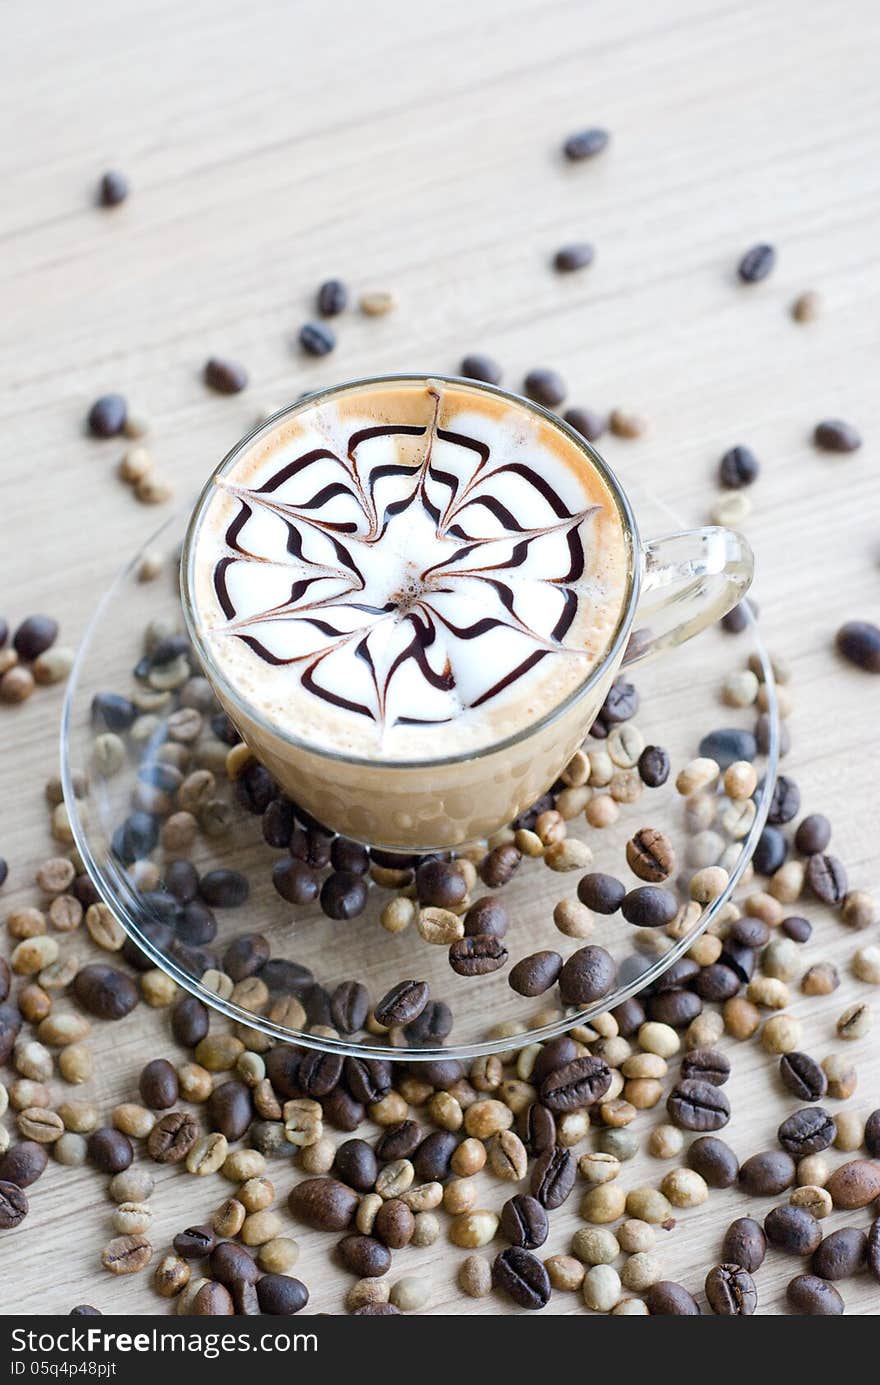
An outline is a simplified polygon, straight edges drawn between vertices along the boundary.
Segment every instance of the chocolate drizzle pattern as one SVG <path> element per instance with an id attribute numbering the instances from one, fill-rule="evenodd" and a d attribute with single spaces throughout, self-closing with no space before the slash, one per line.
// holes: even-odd
<path id="1" fill-rule="evenodd" d="M 547 656 L 583 655 L 586 650 L 565 643 L 581 603 L 596 591 L 587 560 L 591 520 L 600 506 L 573 511 L 539 468 L 518 456 L 495 461 L 490 446 L 475 437 L 439 426 L 440 397 L 433 397 L 431 419 L 423 424 L 383 424 L 352 431 L 344 449 L 315 446 L 286 462 L 254 489 L 220 477 L 218 484 L 238 503 L 213 571 L 214 591 L 225 619 L 210 634 L 242 640 L 265 664 L 290 666 L 307 692 L 328 704 L 387 727 L 442 724 L 491 701 L 519 683 Z"/>

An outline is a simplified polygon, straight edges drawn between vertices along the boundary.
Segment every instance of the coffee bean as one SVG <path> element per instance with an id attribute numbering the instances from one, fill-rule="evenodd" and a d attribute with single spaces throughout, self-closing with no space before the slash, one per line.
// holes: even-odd
<path id="1" fill-rule="evenodd" d="M 347 287 L 340 279 L 330 279 L 321 284 L 316 296 L 316 303 L 317 309 L 321 316 L 326 317 L 336 316 L 346 309 L 349 297 Z"/>
<path id="2" fill-rule="evenodd" d="M 709 1082 L 685 1079 L 680 1081 L 673 1089 L 667 1100 L 667 1110 L 673 1123 L 680 1128 L 701 1132 L 712 1131 L 722 1128 L 730 1120 L 730 1105 L 726 1096 L 720 1089 Z"/>
<path id="3" fill-rule="evenodd" d="M 642 752 L 639 759 L 637 768 L 642 781 L 649 787 L 658 787 L 667 782 L 670 771 L 670 759 L 668 753 L 664 748 L 648 744 Z"/>
<path id="4" fill-rule="evenodd" d="M 386 1095 L 391 1087 L 391 1065 L 383 1060 L 373 1059 L 363 1059 L 348 1055 L 344 1062 L 344 1081 L 352 1097 L 366 1105 L 376 1102 Z"/>
<path id="5" fill-rule="evenodd" d="M 758 460 L 750 449 L 744 446 L 735 446 L 724 453 L 719 464 L 719 481 L 722 487 L 729 489 L 738 489 L 749 486 L 755 481 L 759 473 L 760 467 Z"/>
<path id="6" fill-rule="evenodd" d="M 176 1234 L 173 1240 L 173 1247 L 176 1254 L 186 1260 L 207 1258 L 213 1251 L 217 1244 L 217 1237 L 213 1229 L 210 1225 L 191 1226 Z"/>
<path id="7" fill-rule="evenodd" d="M 519 850 L 511 843 L 505 843 L 494 848 L 486 855 L 479 867 L 480 878 L 490 890 L 498 889 L 509 883 L 521 863 L 522 856 Z"/>
<path id="8" fill-rule="evenodd" d="M 737 728 L 723 728 L 712 732 L 703 737 L 699 744 L 699 756 L 715 760 L 723 772 L 733 763 L 740 760 L 751 762 L 756 758 L 758 748 L 755 736 L 750 732 Z"/>
<path id="9" fill-rule="evenodd" d="M 812 934 L 812 926 L 807 919 L 799 916 L 788 916 L 782 921 L 781 930 L 786 937 L 799 944 L 804 943 L 809 940 Z"/>
<path id="10" fill-rule="evenodd" d="M 242 1247 L 229 1240 L 217 1245 L 210 1255 L 210 1272 L 214 1279 L 228 1287 L 238 1282 L 255 1283 L 259 1277 L 259 1270 L 250 1254 Z"/>
<path id="11" fill-rule="evenodd" d="M 123 432 L 127 416 L 127 402 L 120 394 L 108 394 L 97 399 L 92 406 L 87 417 L 87 428 L 94 437 L 105 438 L 116 436 Z"/>
<path id="12" fill-rule="evenodd" d="M 338 1180 L 327 1177 L 320 1177 L 305 1180 L 296 1185 L 289 1194 L 288 1205 L 291 1214 L 307 1225 L 317 1230 L 339 1231 L 347 1229 L 353 1219 L 359 1200 L 357 1193 Z"/>
<path id="13" fill-rule="evenodd" d="M 376 1147 L 376 1155 L 383 1163 L 409 1158 L 413 1155 L 424 1137 L 424 1133 L 417 1123 L 409 1118 L 383 1130 Z"/>
<path id="14" fill-rule="evenodd" d="M 722 1255 L 725 1262 L 736 1264 L 751 1273 L 755 1273 L 760 1267 L 766 1255 L 767 1240 L 763 1230 L 759 1223 L 750 1217 L 743 1217 L 732 1221 L 725 1234 L 722 1247 Z"/>
<path id="15" fill-rule="evenodd" d="M 865 1265 L 867 1259 L 868 1239 L 864 1231 L 854 1227 L 845 1227 L 831 1233 L 823 1239 L 812 1255 L 811 1268 L 814 1274 L 826 1280 L 837 1280 L 852 1277 Z"/>
<path id="16" fill-rule="evenodd" d="M 333 992 L 330 1003 L 332 1022 L 339 1032 L 346 1035 L 352 1034 L 364 1028 L 369 1013 L 370 999 L 367 989 L 361 982 L 351 980 L 340 983 Z"/>
<path id="17" fill-rule="evenodd" d="M 650 1315 L 696 1316 L 701 1314 L 701 1310 L 692 1295 L 681 1285 L 675 1282 L 660 1280 L 649 1286 L 644 1292 L 643 1296 Z"/>
<path id="18" fill-rule="evenodd" d="M 549 1221 L 544 1206 L 534 1197 L 527 1194 L 517 1194 L 505 1202 L 501 1211 L 499 1225 L 500 1232 L 513 1246 L 528 1250 L 534 1250 L 544 1244 L 549 1233 Z"/>
<path id="19" fill-rule="evenodd" d="M 865 621 L 850 621 L 841 626 L 836 635 L 836 646 L 838 651 L 846 660 L 870 673 L 880 673 L 880 627 Z"/>
<path id="20" fill-rule="evenodd" d="M 880 1280 L 880 1217 L 872 1223 L 867 1234 L 866 1263 L 869 1270 L 875 1279 Z"/>
<path id="21" fill-rule="evenodd" d="M 533 1168 L 530 1185 L 532 1194 L 543 1207 L 552 1210 L 562 1205 L 570 1194 L 574 1185 L 576 1172 L 576 1162 L 570 1150 L 556 1145 L 539 1156 Z"/>
<path id="22" fill-rule="evenodd" d="M 495 896 L 486 895 L 472 906 L 464 916 L 465 937 L 490 936 L 502 939 L 508 930 L 508 914 L 503 902 Z"/>
<path id="23" fill-rule="evenodd" d="M 797 1160 L 829 1148 L 836 1138 L 837 1128 L 833 1118 L 823 1107 L 815 1106 L 801 1109 L 781 1123 L 778 1129 L 777 1136 L 782 1147 Z"/>
<path id="24" fill-rule="evenodd" d="M 260 1311 L 266 1315 L 285 1316 L 294 1315 L 306 1307 L 309 1300 L 309 1291 L 300 1280 L 287 1275 L 270 1273 L 263 1275 L 256 1285 L 256 1292 Z"/>
<path id="25" fill-rule="evenodd" d="M 753 867 L 760 874 L 769 876 L 775 873 L 785 861 L 787 854 L 788 846 L 785 838 L 778 828 L 769 825 L 764 828 L 759 837 L 753 855 Z"/>
<path id="26" fill-rule="evenodd" d="M 620 908 L 626 895 L 625 886 L 613 876 L 602 873 L 589 873 L 580 879 L 577 889 L 579 901 L 595 912 L 605 915 L 613 914 Z"/>
<path id="27" fill-rule="evenodd" d="M 775 825 L 781 825 L 789 822 L 796 816 L 800 809 L 801 797 L 800 791 L 795 781 L 788 776 L 781 774 L 777 778 L 775 783 L 768 814 L 768 822 Z"/>
<path id="28" fill-rule="evenodd" d="M 475 353 L 464 357 L 459 368 L 459 372 L 463 377 L 494 385 L 499 385 L 502 378 L 502 372 L 500 366 L 491 358 L 483 354 Z"/>
<path id="29" fill-rule="evenodd" d="M 342 1075 L 343 1059 L 342 1055 L 312 1049 L 303 1054 L 298 1068 L 297 1081 L 303 1093 L 311 1098 L 321 1098 L 330 1094 L 338 1084 Z"/>
<path id="30" fill-rule="evenodd" d="M 17 1007 L 10 1004 L 0 1004 L 0 1063 L 7 1062 L 12 1052 L 21 1027 L 22 1017 Z"/>
<path id="31" fill-rule="evenodd" d="M 346 920 L 360 915 L 366 907 L 368 894 L 367 885 L 362 877 L 348 871 L 335 871 L 325 879 L 320 892 L 320 902 L 323 912 L 330 918 L 336 920 Z"/>
<path id="32" fill-rule="evenodd" d="M 599 127 L 590 127 L 567 137 L 563 145 L 563 152 L 566 159 L 572 162 L 579 162 L 593 157 L 602 152 L 608 145 L 610 138 L 609 131 Z"/>
<path id="33" fill-rule="evenodd" d="M 556 270 L 563 273 L 573 272 L 591 265 L 595 257 L 594 247 L 588 242 L 577 242 L 563 246 L 555 253 L 553 263 Z"/>
<path id="34" fill-rule="evenodd" d="M 312 972 L 306 966 L 281 958 L 273 958 L 261 969 L 260 976 L 271 992 L 280 992 L 304 999 L 315 984 Z"/>
<path id="35" fill-rule="evenodd" d="M 786 1190 L 795 1182 L 796 1170 L 794 1160 L 787 1152 L 773 1150 L 758 1153 L 747 1159 L 740 1167 L 739 1182 L 742 1189 L 749 1194 L 759 1196 L 775 1196 Z M 728 1259 L 734 1257 L 726 1255 Z"/>
<path id="36" fill-rule="evenodd" d="M 147 1147 L 150 1157 L 157 1162 L 165 1164 L 175 1164 L 184 1160 L 194 1146 L 200 1134 L 199 1124 L 194 1116 L 177 1110 L 161 1118 L 152 1129 L 147 1141 Z"/>
<path id="37" fill-rule="evenodd" d="M 549 1278 L 543 1264 L 527 1250 L 514 1246 L 501 1252 L 494 1261 L 492 1271 L 494 1285 L 505 1292 L 521 1309 L 536 1310 L 543 1308 L 549 1302 L 551 1291 Z"/>
<path id="38" fill-rule="evenodd" d="M 319 882 L 314 870 L 306 863 L 295 859 L 279 860 L 272 869 L 272 882 L 279 895 L 288 902 L 298 904 L 307 904 L 317 898 L 319 891 Z"/>
<path id="39" fill-rule="evenodd" d="M 467 936 L 452 943 L 449 949 L 449 962 L 453 971 L 462 976 L 472 976 L 489 974 L 498 970 L 506 964 L 509 955 L 507 949 L 497 936 L 487 934 Z"/>
<path id="40" fill-rule="evenodd" d="M 836 1208 L 850 1210 L 868 1206 L 873 1201 L 880 1196 L 880 1164 L 874 1163 L 866 1159 L 856 1159 L 839 1166 L 833 1172 L 826 1185 Z"/>
<path id="41" fill-rule="evenodd" d="M 332 352 L 336 345 L 336 337 L 332 330 L 324 323 L 305 323 L 299 331 L 298 339 L 301 349 L 308 355 L 315 357 L 323 357 Z"/>
<path id="42" fill-rule="evenodd" d="M 566 423 L 589 442 L 594 442 L 600 439 L 607 430 L 608 423 L 607 416 L 588 408 L 574 406 L 565 411 L 564 418 Z"/>
<path id="43" fill-rule="evenodd" d="M 861 435 L 855 427 L 847 422 L 837 419 L 830 419 L 819 422 L 814 428 L 813 441 L 819 449 L 836 453 L 850 453 L 859 449 L 862 444 Z"/>
<path id="44" fill-rule="evenodd" d="M 555 1114 L 590 1107 L 603 1097 L 611 1084 L 611 1071 L 607 1063 L 601 1058 L 587 1056 L 576 1058 L 551 1072 L 542 1082 L 539 1089 L 540 1101 Z"/>
<path id="45" fill-rule="evenodd" d="M 759 243 L 748 250 L 743 256 L 738 265 L 738 276 L 743 283 L 753 283 L 761 281 L 769 275 L 775 266 L 776 256 L 775 250 L 771 245 L 764 243 Z"/>
<path id="46" fill-rule="evenodd" d="M 790 1282 L 786 1291 L 787 1302 L 792 1310 L 799 1315 L 842 1315 L 844 1311 L 844 1301 L 836 1289 L 824 1279 L 808 1274 L 797 1275 Z"/>
<path id="47" fill-rule="evenodd" d="M 755 1284 L 750 1273 L 737 1263 L 723 1263 L 710 1270 L 705 1281 L 705 1292 L 710 1307 L 715 1314 L 726 1316 L 745 1316 L 754 1314 L 757 1306 L 757 1292 Z"/>
<path id="48" fill-rule="evenodd" d="M 388 1027 L 410 1023 L 424 1010 L 429 998 L 429 988 L 427 983 L 414 980 L 407 980 L 396 983 L 382 998 L 375 1007 L 374 1013 L 378 1023 Z"/>
<path id="49" fill-rule="evenodd" d="M 437 1000 L 428 1002 L 418 1016 L 404 1027 L 404 1034 L 409 1044 L 415 1047 L 439 1047 L 452 1030 L 454 1019 L 451 1009 L 444 1001 Z"/>
<path id="50" fill-rule="evenodd" d="M 785 1252 L 802 1256 L 812 1254 L 822 1239 L 821 1227 L 815 1217 L 803 1207 L 784 1204 L 772 1209 L 764 1219 L 764 1231 L 769 1244 Z"/>
<path id="51" fill-rule="evenodd" d="M 458 1137 L 453 1132 L 438 1130 L 425 1137 L 411 1158 L 417 1179 L 423 1182 L 442 1182 L 450 1176 L 452 1156 L 458 1145 Z"/>
<path id="52" fill-rule="evenodd" d="M 101 1127 L 92 1132 L 88 1138 L 88 1157 L 98 1170 L 107 1174 L 116 1174 L 128 1168 L 133 1161 L 134 1153 L 130 1140 L 120 1131 L 110 1127 Z"/>
<path id="53" fill-rule="evenodd" d="M 239 872 L 227 869 L 217 869 L 206 873 L 200 878 L 199 891 L 202 898 L 211 908 L 229 908 L 238 907 L 245 903 L 249 894 L 249 883 L 247 877 Z"/>
<path id="54" fill-rule="evenodd" d="M 207 1111 L 212 1127 L 231 1141 L 239 1140 L 246 1134 L 253 1116 L 251 1091 L 242 1081 L 232 1080 L 220 1084 L 214 1088 L 207 1102 Z"/>
<path id="55" fill-rule="evenodd" d="M 579 949 L 570 956 L 559 973 L 560 997 L 565 1005 L 586 1005 L 607 995 L 615 983 L 617 971 L 614 959 L 604 948 L 589 945 Z"/>
<path id="56" fill-rule="evenodd" d="M 807 856 L 824 852 L 830 842 L 831 834 L 831 826 L 827 818 L 820 814 L 810 814 L 801 821 L 795 834 L 794 842 L 797 850 Z"/>
<path id="57" fill-rule="evenodd" d="M 203 1002 L 194 996 L 184 995 L 174 1005 L 171 1017 L 172 1032 L 175 1040 L 185 1048 L 194 1048 L 207 1035 L 210 1023 L 209 1012 Z"/>
<path id="58" fill-rule="evenodd" d="M 818 1102 L 827 1092 L 827 1078 L 820 1064 L 808 1055 L 797 1051 L 781 1055 L 780 1061 L 780 1074 L 783 1082 L 789 1091 L 802 1100 L 812 1102 Z"/>
<path id="59" fill-rule="evenodd" d="M 142 1070 L 139 1079 L 139 1092 L 146 1106 L 153 1110 L 165 1110 L 175 1105 L 178 1098 L 179 1090 L 177 1071 L 171 1063 L 163 1059 L 151 1060 Z"/>
<path id="60" fill-rule="evenodd" d="M 739 1170 L 739 1162 L 733 1150 L 721 1139 L 711 1136 L 702 1136 L 691 1143 L 686 1156 L 688 1167 L 700 1174 L 710 1188 L 725 1188 L 733 1186 L 737 1181 Z"/>
<path id="61" fill-rule="evenodd" d="M 418 899 L 422 905 L 446 909 L 454 908 L 463 901 L 467 893 L 467 884 L 463 875 L 454 863 L 436 859 L 428 859 L 417 868 L 415 881 Z"/>
<path id="62" fill-rule="evenodd" d="M 665 927 L 673 921 L 678 912 L 678 901 L 672 892 L 660 886 L 648 885 L 638 887 L 626 894 L 620 907 L 625 919 L 638 928 L 652 928 Z"/>
<path id="63" fill-rule="evenodd" d="M 17 1183 L 6 1180 L 0 1180 L 0 1231 L 13 1228 L 21 1223 L 27 1215 L 29 1210 L 29 1202 L 26 1194 Z"/>
<path id="64" fill-rule="evenodd" d="M 101 1311 L 93 1306 L 86 1304 L 82 1304 L 76 1306 L 70 1310 L 69 1316 L 102 1316 Z"/>
<path id="65" fill-rule="evenodd" d="M 228 395 L 239 393 L 247 386 L 248 380 L 247 371 L 238 363 L 227 359 L 212 357 L 205 363 L 203 377 L 205 384 L 216 392 Z"/>
<path id="66" fill-rule="evenodd" d="M 391 1255 L 388 1247 L 372 1236 L 356 1234 L 352 1234 L 343 1238 L 339 1243 L 337 1248 L 344 1267 L 359 1278 L 369 1278 L 380 1277 L 387 1272 L 391 1264 Z"/>
<path id="67" fill-rule="evenodd" d="M 692 1049 L 683 1057 L 680 1071 L 683 1079 L 707 1082 L 720 1087 L 726 1083 L 730 1074 L 730 1060 L 718 1049 Z"/>
<path id="68" fill-rule="evenodd" d="M 531 399 L 547 408 L 556 408 L 563 400 L 567 392 L 567 387 L 561 376 L 554 370 L 543 368 L 535 368 L 526 375 L 523 386 L 524 392 Z"/>
<path id="69" fill-rule="evenodd" d="M 101 1261 L 104 1268 L 114 1275 L 125 1275 L 138 1272 L 148 1264 L 152 1256 L 152 1245 L 143 1235 L 122 1235 L 111 1240 L 102 1252 Z"/>
<path id="70" fill-rule="evenodd" d="M 847 894 L 848 880 L 845 868 L 838 858 L 826 853 L 817 853 L 808 858 L 806 875 L 807 881 L 816 897 L 822 902 L 829 905 L 839 904 Z"/>
<path id="71" fill-rule="evenodd" d="M 127 197 L 129 193 L 129 183 L 123 174 L 115 170 L 109 170 L 102 175 L 98 187 L 98 201 L 101 206 L 108 208 L 121 204 Z"/>
<path id="72" fill-rule="evenodd" d="M 880 1107 L 869 1114 L 865 1123 L 864 1142 L 867 1153 L 873 1158 L 880 1158 Z"/>
<path id="73" fill-rule="evenodd" d="M 669 838 L 663 833 L 654 828 L 641 828 L 626 844 L 626 858 L 631 870 L 641 879 L 653 883 L 658 883 L 668 878 L 675 868 L 675 855 Z"/>
<path id="74" fill-rule="evenodd" d="M 512 968 L 508 977 L 509 986 L 519 994 L 528 997 L 541 995 L 554 985 L 562 968 L 562 957 L 554 951 L 539 951 L 523 959 Z"/>

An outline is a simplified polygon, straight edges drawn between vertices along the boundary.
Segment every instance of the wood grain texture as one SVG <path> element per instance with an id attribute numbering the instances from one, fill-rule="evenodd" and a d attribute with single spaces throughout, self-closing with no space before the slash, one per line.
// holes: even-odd
<path id="1" fill-rule="evenodd" d="M 65 644 L 77 641 L 97 596 L 156 521 L 114 477 L 121 446 L 85 438 L 82 419 L 96 394 L 118 389 L 151 415 L 157 460 L 184 499 L 265 404 L 279 404 L 316 384 L 384 370 L 454 370 L 464 350 L 488 350 L 502 361 L 513 389 L 536 363 L 563 371 L 574 403 L 635 408 L 651 421 L 640 443 L 608 442 L 608 460 L 667 497 L 690 521 L 706 518 L 718 455 L 734 442 L 752 445 L 764 464 L 747 530 L 759 557 L 758 597 L 767 640 L 794 665 L 792 766 L 808 807 L 828 812 L 854 884 L 877 885 L 877 683 L 835 659 L 832 634 L 844 618 L 880 618 L 877 348 L 880 344 L 880 127 L 875 90 L 879 8 L 854 0 L 843 24 L 834 6 L 783 0 L 766 3 L 514 0 L 412 7 L 399 1 L 125 1 L 82 9 L 48 1 L 15 9 L 3 54 L 0 370 L 3 435 L 3 613 L 12 621 L 35 609 L 59 616 Z M 64 1311 L 87 1300 L 110 1312 L 164 1310 L 145 1275 L 117 1281 L 99 1270 L 98 1253 L 111 1231 L 98 1175 L 53 1167 L 33 1191 L 31 1217 L 0 1245 L 5 1312 Z M 2 906 L 33 902 L 32 870 L 50 845 L 41 786 L 55 768 L 60 689 L 2 713 L 2 852 L 12 864 Z M 380 321 L 348 315 L 331 359 L 304 361 L 294 344 L 318 283 L 329 275 L 396 294 L 398 310 Z M 785 1111 L 771 1061 L 752 1044 L 734 1050 L 732 1143 L 741 1157 L 770 1143 Z M 810 1052 L 840 1049 L 833 1020 L 864 988 L 849 973 L 852 950 L 866 941 L 810 907 L 816 930 L 804 960 L 834 959 L 842 987 L 824 1002 L 795 1001 Z M 724 1192 L 660 1235 L 666 1273 L 700 1290 L 728 1216 L 770 1208 Z M 137 1018 L 96 1035 L 102 1101 L 128 1096 L 142 1061 L 172 1047 L 161 1016 L 138 1011 Z M 159 1170 L 153 1240 L 160 1251 L 179 1227 L 204 1217 L 228 1189 Z M 502 1313 L 500 1302 L 463 1300 L 453 1283 L 460 1252 L 441 1246 L 396 1256 L 394 1273 L 427 1273 L 433 1312 Z M 347 1278 L 326 1255 L 332 1238 L 292 1228 L 315 1311 L 341 1312 Z M 853 420 L 867 441 L 852 458 L 820 456 L 809 443 L 814 422 L 830 415 Z M 240 358 L 252 375 L 248 393 L 228 400 L 206 393 L 199 372 L 211 353 Z M 595 122 L 614 132 L 611 149 L 589 165 L 566 167 L 557 152 L 566 133 Z M 861 1077 L 852 1105 L 865 1113 L 880 1105 L 878 1032 L 850 1047 Z M 734 278 L 738 256 L 759 238 L 779 246 L 778 269 L 765 283 L 744 289 Z M 597 245 L 596 265 L 581 276 L 554 276 L 547 264 L 558 244 L 585 237 Z M 798 1265 L 772 1255 L 758 1277 L 762 1313 L 784 1312 L 784 1285 Z M 93 184 L 108 165 L 128 173 L 133 196 L 113 213 L 93 208 Z M 877 1313 L 879 1286 L 863 1277 L 843 1286 L 848 1313 Z M 791 322 L 790 302 L 807 287 L 823 293 L 824 315 L 808 327 Z M 547 1253 L 565 1249 L 578 1221 L 575 1199 L 554 1218 Z M 665 1168 L 642 1156 L 624 1170 L 627 1186 L 657 1181 Z M 549 1312 L 583 1312 L 578 1298 L 557 1294 Z M 275 1177 L 280 1198 L 294 1181 L 288 1164 Z M 640 1116 L 643 1133 L 663 1114 Z"/>

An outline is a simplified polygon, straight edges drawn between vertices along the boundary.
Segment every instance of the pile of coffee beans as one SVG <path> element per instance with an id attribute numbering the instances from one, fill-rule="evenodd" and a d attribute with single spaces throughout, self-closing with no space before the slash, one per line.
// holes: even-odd
<path id="1" fill-rule="evenodd" d="M 10 627 L 6 619 L 0 618 L 0 703 L 10 706 L 19 704 L 29 699 L 36 687 L 59 683 L 66 680 L 73 666 L 74 650 L 56 643 L 59 630 L 58 622 L 50 616 L 36 614 L 22 620 L 10 636 Z"/>

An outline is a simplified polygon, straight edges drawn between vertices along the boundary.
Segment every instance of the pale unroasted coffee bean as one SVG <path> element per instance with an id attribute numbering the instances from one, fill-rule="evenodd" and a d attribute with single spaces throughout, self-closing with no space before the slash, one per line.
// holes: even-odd
<path id="1" fill-rule="evenodd" d="M 492 1273 L 489 1261 L 480 1256 L 471 1255 L 461 1262 L 458 1270 L 457 1279 L 458 1285 L 465 1294 L 473 1298 L 480 1298 L 488 1296 L 491 1292 L 492 1286 Z"/>
<path id="2" fill-rule="evenodd" d="M 139 1235 L 148 1231 L 152 1221 L 152 1211 L 146 1203 L 125 1202 L 118 1205 L 112 1214 L 112 1222 L 114 1230 L 123 1235 Z"/>
<path id="3" fill-rule="evenodd" d="M 707 1200 L 709 1195 L 707 1184 L 700 1174 L 689 1168 L 677 1168 L 666 1174 L 661 1182 L 661 1191 L 673 1206 L 680 1208 L 688 1208 L 700 1205 Z"/>
<path id="4" fill-rule="evenodd" d="M 125 1275 L 138 1272 L 146 1267 L 152 1257 L 153 1249 L 148 1239 L 141 1235 L 122 1235 L 111 1240 L 102 1252 L 101 1261 L 104 1268 L 116 1275 Z"/>
<path id="5" fill-rule="evenodd" d="M 474 1249 L 488 1245 L 494 1238 L 497 1233 L 499 1220 L 496 1214 L 487 1210 L 471 1210 L 455 1218 L 450 1224 L 449 1235 L 453 1244 L 461 1248 Z"/>
<path id="6" fill-rule="evenodd" d="M 620 1252 L 620 1246 L 616 1237 L 612 1232 L 602 1227 L 581 1228 L 573 1234 L 571 1245 L 572 1254 L 580 1261 L 588 1265 L 612 1264 Z"/>
<path id="7" fill-rule="evenodd" d="M 621 1250 L 629 1254 L 643 1253 L 652 1250 L 656 1242 L 656 1234 L 652 1226 L 648 1223 L 638 1219 L 631 1218 L 624 1222 L 617 1230 L 616 1234 Z"/>
<path id="8" fill-rule="evenodd" d="M 865 1002 L 857 1002 L 843 1011 L 836 1022 L 836 1029 L 839 1037 L 849 1040 L 859 1039 L 864 1037 L 872 1030 L 874 1017 L 871 1007 Z"/>
<path id="9" fill-rule="evenodd" d="M 114 1175 L 109 1184 L 109 1194 L 116 1204 L 133 1203 L 142 1204 L 150 1198 L 154 1189 L 154 1180 L 147 1171 L 134 1168 L 128 1168 Z"/>
<path id="10" fill-rule="evenodd" d="M 789 1202 L 794 1207 L 804 1209 L 818 1220 L 829 1216 L 833 1209 L 833 1203 L 830 1195 L 824 1187 L 804 1184 L 792 1191 L 789 1196 Z"/>
<path id="11" fill-rule="evenodd" d="M 578 1171 L 584 1180 L 597 1186 L 608 1183 L 616 1179 L 620 1171 L 620 1160 L 613 1154 L 602 1152 L 588 1152 L 581 1156 L 578 1162 Z"/>
<path id="12" fill-rule="evenodd" d="M 584 1278 L 582 1290 L 585 1305 L 594 1311 L 609 1313 L 621 1297 L 621 1280 L 616 1270 L 609 1264 L 599 1264 L 589 1269 Z"/>
<path id="13" fill-rule="evenodd" d="M 186 1166 L 188 1171 L 199 1176 L 205 1176 L 220 1169 L 228 1155 L 228 1144 L 225 1136 L 215 1132 L 198 1139 L 186 1155 Z"/>
<path id="14" fill-rule="evenodd" d="M 584 1220 L 595 1225 L 605 1225 L 617 1220 L 627 1208 L 627 1195 L 623 1188 L 613 1182 L 596 1185 L 585 1194 L 580 1205 L 580 1214 Z"/>

